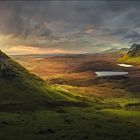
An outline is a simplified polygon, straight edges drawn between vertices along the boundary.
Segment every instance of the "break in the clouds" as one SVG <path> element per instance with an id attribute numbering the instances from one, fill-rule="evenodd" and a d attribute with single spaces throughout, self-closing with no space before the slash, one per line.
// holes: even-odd
<path id="1" fill-rule="evenodd" d="M 123 1 L 112 0 L 100 1 L 88 1 L 84 0 L 62 1 L 31 1 L 14 1 L 1 1 L 0 4 L 0 48 L 10 53 L 62 53 L 78 53 L 97 52 L 112 48 L 128 47 L 133 43 L 140 43 L 140 2 L 127 0 Z"/>

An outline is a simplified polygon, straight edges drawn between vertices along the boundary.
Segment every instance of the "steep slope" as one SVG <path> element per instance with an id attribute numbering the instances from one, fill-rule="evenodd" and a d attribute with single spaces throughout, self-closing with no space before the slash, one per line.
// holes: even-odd
<path id="1" fill-rule="evenodd" d="M 123 63 L 130 63 L 134 64 L 132 63 L 136 64 L 140 64 L 140 44 L 133 44 L 130 49 L 127 53 L 128 54 L 126 54 L 119 59 L 118 62 Z"/>
<path id="2" fill-rule="evenodd" d="M 131 57 L 139 57 L 140 55 L 140 44 L 133 44 L 128 53 L 128 56 Z"/>
<path id="3" fill-rule="evenodd" d="M 0 51 L 0 110 L 5 110 L 9 109 L 10 110 L 29 110 L 38 109 L 44 107 L 52 106 L 60 104 L 60 101 L 65 102 L 71 102 L 76 100 L 71 97 L 68 97 L 64 94 L 62 93 L 58 90 L 54 89 L 47 85 L 46 84 L 42 79 L 30 73 L 23 67 L 8 56 L 4 53 Z"/>

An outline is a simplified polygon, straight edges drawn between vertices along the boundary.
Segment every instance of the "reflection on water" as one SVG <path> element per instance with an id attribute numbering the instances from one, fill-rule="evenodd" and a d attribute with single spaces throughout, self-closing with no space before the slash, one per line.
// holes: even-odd
<path id="1" fill-rule="evenodd" d="M 126 67 L 133 67 L 133 65 L 123 64 L 118 64 L 119 66 Z"/>
<path id="2" fill-rule="evenodd" d="M 123 72 L 109 71 L 99 71 L 95 72 L 97 75 L 97 77 L 104 76 L 112 76 L 123 75 L 127 75 L 129 73 L 127 72 Z"/>

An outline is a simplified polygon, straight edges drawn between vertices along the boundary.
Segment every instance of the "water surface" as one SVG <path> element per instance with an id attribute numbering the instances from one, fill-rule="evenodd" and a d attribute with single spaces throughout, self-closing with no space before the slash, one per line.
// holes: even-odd
<path id="1" fill-rule="evenodd" d="M 119 66 L 124 67 L 133 67 L 133 65 L 123 64 L 118 64 Z"/>
<path id="2" fill-rule="evenodd" d="M 127 72 L 123 72 L 109 71 L 99 71 L 95 72 L 97 75 L 97 77 L 104 76 L 116 76 L 119 75 L 117 76 L 122 75 L 127 75 L 129 73 Z"/>

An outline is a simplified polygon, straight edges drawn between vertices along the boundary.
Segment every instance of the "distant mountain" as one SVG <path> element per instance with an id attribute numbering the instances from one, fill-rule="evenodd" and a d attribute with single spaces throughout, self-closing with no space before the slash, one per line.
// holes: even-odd
<path id="1" fill-rule="evenodd" d="M 85 54 L 65 54 L 59 53 L 61 54 L 58 53 L 56 54 L 30 54 L 16 55 L 10 55 L 11 57 L 16 58 L 26 57 L 37 58 L 41 58 L 54 57 L 77 57 Z"/>
<path id="2" fill-rule="evenodd" d="M 139 64 L 140 64 L 140 44 L 133 44 L 127 53 L 118 60 L 118 62 L 125 63 L 131 63 L 134 64 L 132 63 Z"/>
<path id="3" fill-rule="evenodd" d="M 129 49 L 127 48 L 113 48 L 106 50 L 101 53 L 119 53 L 123 54 L 127 52 Z"/>
<path id="4" fill-rule="evenodd" d="M 29 110 L 38 109 L 50 106 L 59 105 L 62 103 L 67 103 L 72 101 L 72 104 L 75 100 L 71 97 L 68 97 L 62 92 L 49 86 L 40 78 L 35 75 L 32 74 L 22 66 L 16 62 L 11 58 L 1 51 L 0 52 L 0 109 L 1 111 L 14 110 Z"/>

